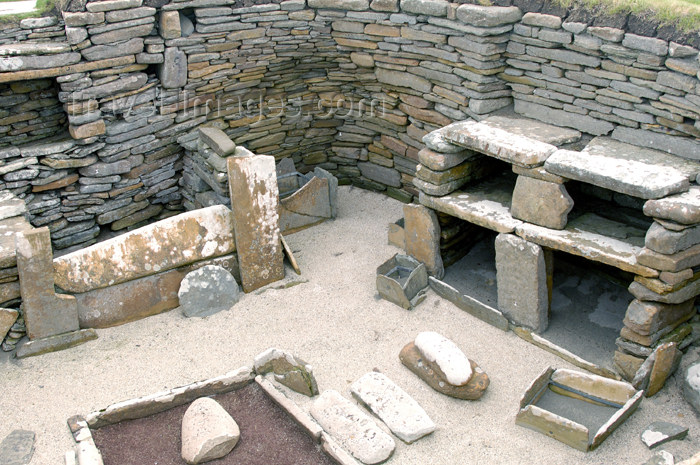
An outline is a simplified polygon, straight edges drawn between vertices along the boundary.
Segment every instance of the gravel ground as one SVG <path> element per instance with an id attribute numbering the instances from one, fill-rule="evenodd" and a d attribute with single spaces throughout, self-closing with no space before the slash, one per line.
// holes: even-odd
<path id="1" fill-rule="evenodd" d="M 62 464 L 64 453 L 73 446 L 65 420 L 75 414 L 85 414 L 120 401 L 212 377 L 251 363 L 256 355 L 272 345 L 290 351 L 313 365 L 320 389 L 335 389 L 349 397 L 348 385 L 368 371 L 378 368 L 414 397 L 438 425 L 437 432 L 409 446 L 397 440 L 397 449 L 388 464 L 428 465 L 469 464 L 644 464 L 653 454 L 638 439 L 642 429 L 655 420 L 664 420 L 691 427 L 687 439 L 661 445 L 680 461 L 700 450 L 699 417 L 682 398 L 678 379 L 672 379 L 656 397 L 644 400 L 638 411 L 609 437 L 598 450 L 585 454 L 514 423 L 520 397 L 531 381 L 548 366 L 576 368 L 515 336 L 481 322 L 430 292 L 427 299 L 414 311 L 406 311 L 377 297 L 375 285 L 375 268 L 400 250 L 387 244 L 387 225 L 402 216 L 402 205 L 393 199 L 358 189 L 343 186 L 339 193 L 339 218 L 287 237 L 304 274 L 297 276 L 288 268 L 286 282 L 243 297 L 232 309 L 204 318 L 186 319 L 176 310 L 115 328 L 99 330 L 99 339 L 69 350 L 19 361 L 0 355 L 0 439 L 19 427 L 37 432 L 36 452 L 31 464 Z M 421 331 L 437 331 L 452 340 L 487 372 L 492 383 L 480 401 L 460 401 L 436 393 L 400 364 L 397 353 Z"/>

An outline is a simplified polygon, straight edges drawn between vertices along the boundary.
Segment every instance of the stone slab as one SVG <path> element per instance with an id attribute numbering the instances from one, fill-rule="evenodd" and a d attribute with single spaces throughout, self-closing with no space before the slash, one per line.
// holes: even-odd
<path id="1" fill-rule="evenodd" d="M 313 367 L 300 358 L 296 357 L 290 353 L 276 348 L 269 348 L 255 357 L 254 362 L 254 367 L 257 374 L 264 375 L 271 372 L 274 373 L 274 379 L 281 384 L 301 394 L 311 397 L 318 395 L 319 393 L 317 382 L 313 372 Z"/>
<path id="2" fill-rule="evenodd" d="M 393 439 L 378 426 L 375 421 L 354 404 L 334 390 L 327 390 L 321 394 L 311 406 L 310 413 L 329 435 L 356 458 L 367 465 L 377 464 L 385 461 L 392 455 L 396 445 Z"/>
<path id="3" fill-rule="evenodd" d="M 545 253 L 541 247 L 512 234 L 499 234 L 495 241 L 498 297 L 498 308 L 510 321 L 519 326 L 525 326 L 539 333 L 544 332 L 548 326 L 549 308 L 549 291 Z"/>
<path id="4" fill-rule="evenodd" d="M 431 433 L 436 429 L 436 425 L 429 417 L 423 408 L 408 394 L 385 375 L 377 372 L 369 372 L 353 383 L 350 387 L 352 394 L 386 424 L 393 433 L 406 443 L 411 443 Z"/>
<path id="5" fill-rule="evenodd" d="M 247 293 L 266 285 L 284 278 L 283 253 L 280 240 L 279 219 L 279 196 L 276 178 L 275 162 L 273 157 L 260 155 L 243 157 L 231 157 L 227 159 L 230 195 L 233 209 L 233 229 L 235 233 L 241 279 L 243 290 Z"/>
<path id="6" fill-rule="evenodd" d="M 576 142 L 581 139 L 581 132 L 573 129 L 559 127 L 542 122 L 538 120 L 523 117 L 518 115 L 513 114 L 511 115 L 492 115 L 479 122 L 490 127 L 501 129 L 510 133 L 530 138 L 545 143 L 557 146 Z"/>
<path id="7" fill-rule="evenodd" d="M 667 379 L 673 374 L 678 367 L 683 354 L 678 350 L 676 341 L 660 344 L 655 351 L 656 354 L 654 363 L 650 375 L 649 382 L 645 394 L 646 397 L 651 397 L 660 391 L 665 384 Z"/>
<path id="8" fill-rule="evenodd" d="M 78 330 L 79 326 L 76 300 L 72 296 L 56 294 L 54 288 L 53 256 L 49 229 L 44 227 L 20 233 L 16 236 L 17 260 L 24 314 L 28 337 L 32 339 L 38 339 Z"/>
<path id="9" fill-rule="evenodd" d="M 692 299 L 680 304 L 666 304 L 655 302 L 642 301 L 635 299 L 630 304 L 627 309 L 624 320 L 625 326 L 637 333 L 645 336 L 652 334 L 694 312 L 694 300 Z"/>
<path id="10" fill-rule="evenodd" d="M 0 462 L 4 465 L 29 465 L 34 452 L 36 435 L 34 432 L 25 430 L 14 430 L 0 442 Z"/>
<path id="11" fill-rule="evenodd" d="M 483 182 L 475 186 L 440 197 L 428 196 L 421 192 L 419 199 L 421 204 L 433 209 L 500 233 L 511 233 L 524 222 L 513 218 L 510 212 L 513 185 L 501 179 L 496 179 Z"/>
<path id="12" fill-rule="evenodd" d="M 589 213 L 570 221 L 566 228 L 562 230 L 554 230 L 531 224 L 523 223 L 516 228 L 516 234 L 527 240 L 552 249 L 569 253 L 606 264 L 627 271 L 647 277 L 658 277 L 658 271 L 643 265 L 637 261 L 637 256 L 642 249 L 638 242 L 632 237 L 623 238 L 613 237 L 600 232 L 610 228 L 620 227 L 619 223 Z"/>
<path id="13" fill-rule="evenodd" d="M 645 203 L 643 211 L 645 215 L 657 218 L 673 221 L 681 224 L 688 225 L 700 223 L 700 186 L 691 186 L 687 192 L 657 200 L 650 200 Z"/>
<path id="14" fill-rule="evenodd" d="M 300 230 L 323 221 L 332 217 L 332 209 L 330 199 L 330 192 L 329 179 L 314 176 L 313 178 L 290 196 L 284 198 L 279 201 L 279 220 L 280 230 L 284 233 L 289 234 Z"/>
<path id="15" fill-rule="evenodd" d="M 18 311 L 14 309 L 4 308 L 0 307 L 0 341 L 4 340 L 5 337 L 17 319 L 19 315 Z"/>
<path id="16" fill-rule="evenodd" d="M 215 400 L 209 397 L 203 397 L 196 400 L 188 407 L 183 416 L 181 427 L 181 456 L 189 464 L 198 464 L 224 457 L 235 447 L 241 436 L 238 425 L 228 412 Z"/>
<path id="17" fill-rule="evenodd" d="M 440 252 L 440 226 L 435 212 L 421 205 L 408 204 L 404 206 L 404 226 L 405 248 L 407 254 L 424 263 L 430 275 L 437 277 L 439 279 L 444 276 L 444 269 L 442 259 Z"/>
<path id="18" fill-rule="evenodd" d="M 641 264 L 663 271 L 677 272 L 685 269 L 692 268 L 700 264 L 700 243 L 671 255 L 660 254 L 645 247 L 638 252 L 638 260 Z"/>
<path id="19" fill-rule="evenodd" d="M 700 160 L 700 146 L 694 138 L 681 137 L 642 129 L 637 129 L 621 126 L 616 127 L 611 136 L 617 140 L 643 147 L 648 147 L 693 160 Z"/>
<path id="20" fill-rule="evenodd" d="M 236 146 L 234 142 L 220 129 L 212 127 L 199 127 L 199 133 L 200 139 L 205 143 L 221 157 L 228 157 L 234 153 Z"/>
<path id="21" fill-rule="evenodd" d="M 451 125 L 445 130 L 444 137 L 449 141 L 455 144 L 507 162 L 525 167 L 535 167 L 543 164 L 551 154 L 557 150 L 555 146 L 522 135 L 511 133 L 505 130 L 474 121 L 466 121 Z"/>
<path id="22" fill-rule="evenodd" d="M 228 254 L 236 249 L 233 234 L 233 216 L 231 210 L 222 205 L 218 205 L 180 214 L 99 243 L 84 249 L 56 258 L 54 262 L 56 285 L 64 290 L 75 293 L 81 293 L 110 286 L 189 264 L 196 261 Z"/>
<path id="23" fill-rule="evenodd" d="M 670 255 L 679 252 L 699 243 L 700 243 L 700 225 L 684 229 L 683 231 L 672 231 L 665 228 L 655 221 L 649 229 L 645 238 L 645 246 L 649 249 L 662 254 Z"/>
<path id="24" fill-rule="evenodd" d="M 700 280 L 696 280 L 691 282 L 687 285 L 673 292 L 663 294 L 659 294 L 649 289 L 639 282 L 635 281 L 630 284 L 628 289 L 638 300 L 645 301 L 659 302 L 666 304 L 681 304 L 697 296 L 700 292 Z"/>
<path id="25" fill-rule="evenodd" d="M 433 277 L 429 277 L 429 284 L 435 293 L 451 302 L 459 308 L 465 311 L 471 315 L 504 331 L 508 331 L 509 327 L 509 323 L 506 317 L 497 309 L 484 304 L 468 295 L 463 294 L 453 287 L 448 284 Z"/>
<path id="26" fill-rule="evenodd" d="M 33 340 L 26 343 L 19 347 L 16 352 L 16 357 L 20 359 L 24 358 L 67 349 L 84 343 L 99 337 L 94 329 L 81 329 L 75 331 Z"/>
<path id="27" fill-rule="evenodd" d="M 312 420 L 308 413 L 301 409 L 295 402 L 290 399 L 279 389 L 271 382 L 260 375 L 256 375 L 255 381 L 275 403 L 283 409 L 293 418 L 295 422 L 305 430 L 307 434 L 317 442 L 320 442 L 323 434 L 323 430 L 316 422 Z"/>
<path id="28" fill-rule="evenodd" d="M 657 421 L 647 426 L 641 434 L 640 438 L 647 447 L 651 449 L 667 442 L 674 440 L 684 439 L 688 433 L 688 429 L 689 428 L 667 422 Z"/>
<path id="29" fill-rule="evenodd" d="M 221 311 L 228 310 L 240 300 L 239 286 L 230 272 L 222 267 L 215 265 L 207 265 L 188 273 L 181 282 L 178 294 L 179 303 L 183 314 L 187 317 L 206 317 Z"/>
<path id="30" fill-rule="evenodd" d="M 700 361 L 697 361 L 689 365 L 685 370 L 682 377 L 683 383 L 683 394 L 686 401 L 692 405 L 696 412 L 700 413 Z"/>
<path id="31" fill-rule="evenodd" d="M 688 179 L 681 172 L 669 167 L 649 163 L 633 159 L 633 152 L 625 153 L 622 157 L 615 154 L 606 154 L 565 150 L 558 150 L 548 158 L 545 164 L 545 169 L 549 172 L 557 175 L 591 184 L 635 197 L 646 199 L 652 199 L 661 198 L 676 193 L 687 191 L 689 187 Z"/>
<path id="32" fill-rule="evenodd" d="M 526 222 L 553 229 L 562 229 L 566 226 L 569 212 L 574 208 L 574 201 L 568 193 L 565 185 L 519 175 L 513 193 L 511 212 L 513 217 Z"/>

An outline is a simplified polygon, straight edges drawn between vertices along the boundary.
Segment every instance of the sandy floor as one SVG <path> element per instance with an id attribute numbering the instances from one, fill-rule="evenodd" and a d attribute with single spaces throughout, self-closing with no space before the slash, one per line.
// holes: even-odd
<path id="1" fill-rule="evenodd" d="M 348 385 L 369 370 L 380 369 L 415 398 L 438 425 L 436 433 L 411 445 L 399 443 L 390 464 L 428 465 L 469 464 L 642 464 L 653 455 L 638 438 L 644 426 L 659 419 L 691 427 L 688 438 L 661 446 L 681 461 L 700 449 L 700 422 L 691 407 L 683 401 L 675 378 L 654 398 L 644 400 L 639 410 L 594 452 L 585 454 L 549 438 L 513 424 L 521 393 L 546 366 L 574 368 L 556 357 L 476 319 L 430 292 L 427 299 L 411 313 L 378 298 L 374 284 L 376 267 L 400 250 L 386 244 L 387 225 L 402 216 L 402 205 L 390 198 L 344 186 L 340 191 L 339 218 L 287 238 L 304 273 L 298 278 L 288 270 L 289 279 L 307 281 L 284 290 L 270 289 L 261 294 L 246 295 L 233 309 L 202 319 L 186 319 L 177 310 L 119 327 L 99 331 L 99 339 L 71 350 L 18 361 L 0 357 L 0 439 L 17 427 L 37 431 L 37 449 L 31 464 L 63 464 L 63 454 L 73 445 L 65 420 L 74 414 L 85 414 L 115 402 L 208 378 L 251 363 L 256 354 L 273 345 L 290 351 L 314 365 L 320 389 L 335 389 L 348 396 Z M 476 360 L 491 378 L 491 385 L 480 402 L 459 401 L 437 394 L 399 363 L 398 353 L 404 345 L 425 329 L 437 331 L 456 342 L 470 358 Z"/>

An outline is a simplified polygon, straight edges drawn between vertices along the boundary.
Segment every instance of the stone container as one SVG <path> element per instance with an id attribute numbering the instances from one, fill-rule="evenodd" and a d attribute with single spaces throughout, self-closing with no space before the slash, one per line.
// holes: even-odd
<path id="1" fill-rule="evenodd" d="M 534 380 L 525 392 L 520 401 L 520 409 L 516 417 L 516 424 L 542 433 L 581 451 L 587 452 L 595 449 L 638 408 L 643 396 L 643 391 L 635 389 L 631 384 L 599 376 L 566 369 L 555 369 L 550 367 Z"/>
<path id="2" fill-rule="evenodd" d="M 377 289 L 381 297 L 405 309 L 411 309 L 422 301 L 425 296 L 424 291 L 428 285 L 428 277 L 426 268 L 424 264 L 407 255 L 397 254 L 377 268 L 377 276 L 376 281 Z"/>

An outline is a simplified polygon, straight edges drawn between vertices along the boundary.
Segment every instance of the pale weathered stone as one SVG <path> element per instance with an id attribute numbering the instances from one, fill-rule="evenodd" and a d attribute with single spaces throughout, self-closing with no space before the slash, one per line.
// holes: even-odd
<path id="1" fill-rule="evenodd" d="M 233 221 L 243 290 L 247 293 L 265 285 L 284 278 L 283 255 L 280 240 L 278 205 L 279 199 L 274 158 L 269 156 L 257 156 L 227 158 L 230 195 L 233 211 Z"/>
<path id="2" fill-rule="evenodd" d="M 651 449 L 672 440 L 680 440 L 685 438 L 688 433 L 688 428 L 670 423 L 666 422 L 658 421 L 647 426 L 641 434 L 640 437 L 642 441 L 647 447 Z"/>
<path id="3" fill-rule="evenodd" d="M 443 171 L 454 167 L 468 160 L 477 156 L 474 152 L 467 150 L 463 150 L 459 153 L 441 153 L 425 148 L 418 153 L 420 163 L 430 169 L 437 171 Z"/>
<path id="4" fill-rule="evenodd" d="M 19 359 L 63 350 L 80 345 L 91 340 L 97 339 L 98 335 L 94 329 L 82 329 L 78 330 L 28 341 L 18 348 L 15 355 Z"/>
<path id="5" fill-rule="evenodd" d="M 562 229 L 566 226 L 568 214 L 573 208 L 574 202 L 568 193 L 564 185 L 536 179 L 524 176 L 518 176 L 513 194 L 513 198 L 511 206 L 511 213 L 513 217 L 531 223 L 554 229 Z"/>
<path id="6" fill-rule="evenodd" d="M 167 89 L 173 89 L 183 87 L 187 84 L 187 58 L 184 52 L 175 47 L 166 47 L 164 55 L 164 62 L 159 67 L 159 76 L 163 87 Z"/>
<path id="7" fill-rule="evenodd" d="M 310 413 L 323 428 L 332 437 L 346 449 L 356 458 L 367 465 L 377 464 L 385 461 L 391 456 L 395 448 L 395 441 L 377 425 L 375 421 L 354 404 L 334 390 L 327 390 L 322 393 L 311 406 Z"/>
<path id="8" fill-rule="evenodd" d="M 314 8 L 322 8 L 337 9 L 353 11 L 363 11 L 369 9 L 369 0 L 308 0 L 309 7 Z"/>
<path id="9" fill-rule="evenodd" d="M 700 243 L 689 248 L 670 255 L 661 254 L 646 248 L 641 249 L 637 254 L 638 262 L 641 264 L 658 270 L 675 272 L 694 267 L 700 264 Z"/>
<path id="10" fill-rule="evenodd" d="M 115 10 L 121 10 L 131 8 L 140 7 L 142 4 L 142 0 L 102 0 L 96 1 L 89 2 L 86 6 L 87 11 L 92 13 L 101 12 L 105 12 Z"/>
<path id="11" fill-rule="evenodd" d="M 77 307 L 77 303 L 74 297 L 55 293 L 54 288 L 53 257 L 50 234 L 48 228 L 44 227 L 20 233 L 16 237 L 17 263 L 20 280 L 20 288 L 23 302 L 24 316 L 28 335 L 30 339 L 37 339 L 78 330 L 79 326 Z"/>
<path id="12" fill-rule="evenodd" d="M 444 275 L 444 269 L 442 259 L 440 252 L 440 226 L 435 212 L 421 205 L 408 204 L 404 206 L 404 224 L 406 253 L 421 262 L 425 264 L 428 271 L 431 275 L 441 279 Z"/>
<path id="13" fill-rule="evenodd" d="M 29 464 L 34 453 L 35 441 L 36 436 L 34 432 L 25 430 L 14 430 L 0 442 L 0 461 L 5 465 L 25 465 Z"/>
<path id="14" fill-rule="evenodd" d="M 522 12 L 517 6 L 508 7 L 486 6 L 471 4 L 465 4 L 457 7 L 457 18 L 463 22 L 472 26 L 480 27 L 484 28 L 501 26 L 514 23 L 518 21 L 523 17 Z"/>
<path id="15" fill-rule="evenodd" d="M 445 0 L 401 0 L 400 4 L 401 10 L 410 13 L 432 16 L 441 17 L 447 16 L 449 2 Z"/>
<path id="16" fill-rule="evenodd" d="M 514 324 L 527 327 L 537 332 L 542 332 L 548 327 L 549 296 L 546 259 L 544 250 L 539 246 L 511 234 L 498 234 L 495 243 L 496 257 L 498 304 L 499 310 Z"/>
<path id="17" fill-rule="evenodd" d="M 240 431 L 236 422 L 220 404 L 210 397 L 203 397 L 194 401 L 187 409 L 182 419 L 181 446 L 181 456 L 189 464 L 198 464 L 226 456 L 236 445 L 240 438 Z"/>
<path id="18" fill-rule="evenodd" d="M 4 340 L 5 337 L 17 319 L 19 315 L 18 311 L 14 309 L 4 308 L 0 308 L 0 341 Z"/>
<path id="19" fill-rule="evenodd" d="M 237 303 L 240 298 L 239 287 L 233 276 L 224 268 L 214 265 L 208 265 L 188 273 L 182 281 L 178 293 L 178 298 L 182 312 L 187 317 L 205 317 L 230 308 Z"/>
<path id="20" fill-rule="evenodd" d="M 441 154 L 446 154 L 458 156 L 466 151 L 464 148 L 449 141 L 445 137 L 446 132 L 452 125 L 442 128 L 431 132 L 424 136 L 422 140 L 430 150 L 434 151 Z"/>
<path id="21" fill-rule="evenodd" d="M 645 393 L 646 397 L 650 397 L 658 393 L 665 384 L 666 380 L 675 372 L 681 360 L 682 354 L 677 347 L 677 343 L 673 342 L 670 342 L 659 345 L 655 351 L 656 355 L 654 363 L 651 371 L 648 385 Z"/>
<path id="22" fill-rule="evenodd" d="M 449 383 L 445 375 L 438 364 L 426 358 L 416 346 L 414 342 L 410 342 L 400 351 L 399 358 L 403 364 L 433 389 L 445 395 L 456 398 L 466 400 L 476 400 L 482 397 L 490 382 L 489 378 L 483 370 L 474 361 L 469 360 L 472 376 L 466 384 L 458 386 Z"/>
<path id="23" fill-rule="evenodd" d="M 220 156 L 223 157 L 227 157 L 233 154 L 236 148 L 235 143 L 220 129 L 212 127 L 199 127 L 199 133 L 200 139 Z"/>
<path id="24" fill-rule="evenodd" d="M 430 208 L 459 218 L 500 233 L 506 233 L 513 232 L 518 226 L 523 225 L 522 221 L 513 218 L 510 211 L 512 184 L 499 180 L 483 182 L 464 191 L 458 191 L 439 198 L 420 193 L 420 203 Z"/>
<path id="25" fill-rule="evenodd" d="M 468 148 L 504 161 L 526 167 L 538 166 L 544 163 L 550 155 L 556 151 L 556 147 L 521 135 L 510 133 L 504 130 L 474 121 L 466 121 L 459 123 L 453 124 L 444 129 L 444 137 L 454 144 Z"/>
<path id="26" fill-rule="evenodd" d="M 659 164 L 653 164 L 635 160 L 633 152 L 604 154 L 563 150 L 558 150 L 549 157 L 545 164 L 545 169 L 549 172 L 568 178 L 584 182 L 625 194 L 645 199 L 653 199 L 688 190 L 689 184 L 687 176 L 673 168 Z"/>
<path id="27" fill-rule="evenodd" d="M 160 15 L 159 30 L 161 36 L 165 39 L 175 39 L 181 37 L 180 15 L 179 11 L 161 11 Z"/>
<path id="28" fill-rule="evenodd" d="M 492 127 L 501 129 L 511 133 L 531 138 L 539 141 L 557 146 L 576 142 L 581 139 L 581 133 L 576 130 L 560 127 L 544 123 L 538 120 L 524 118 L 518 115 L 492 115 L 480 122 Z"/>
<path id="29" fill-rule="evenodd" d="M 350 387 L 352 394 L 384 422 L 394 434 L 406 443 L 411 443 L 433 432 L 436 427 L 435 423 L 430 419 L 424 409 L 408 394 L 385 375 L 377 372 L 369 372 L 353 383 Z"/>
<path id="30" fill-rule="evenodd" d="M 700 360 L 688 366 L 683 375 L 683 392 L 685 400 L 694 407 L 696 411 L 700 413 Z"/>
<path id="31" fill-rule="evenodd" d="M 633 331 L 642 335 L 649 335 L 695 312 L 693 304 L 695 299 L 689 300 L 681 304 L 666 304 L 655 302 L 648 302 L 635 299 L 629 304 L 624 320 L 624 324 Z"/>
<path id="32" fill-rule="evenodd" d="M 319 394 L 317 383 L 314 375 L 312 366 L 300 359 L 285 351 L 275 348 L 271 348 L 255 356 L 254 362 L 256 372 L 261 375 L 271 372 L 273 372 L 276 381 L 286 386 L 295 391 L 307 396 L 312 397 Z"/>
<path id="33" fill-rule="evenodd" d="M 700 186 L 691 186 L 688 192 L 656 200 L 650 200 L 645 203 L 644 208 L 645 215 L 672 221 L 686 225 L 690 225 L 700 223 Z"/>
<path id="34" fill-rule="evenodd" d="M 62 289 L 76 293 L 102 288 L 178 267 L 196 261 L 228 254 L 235 250 L 233 235 L 233 223 L 231 211 L 226 206 L 218 205 L 175 216 L 102 242 L 81 250 L 56 258 L 54 262 L 56 285 Z"/>
<path id="35" fill-rule="evenodd" d="M 645 247 L 659 253 L 670 255 L 679 252 L 699 243 L 700 243 L 700 225 L 684 229 L 683 231 L 678 232 L 669 230 L 665 228 L 657 222 L 654 222 L 648 231 L 645 238 Z"/>

